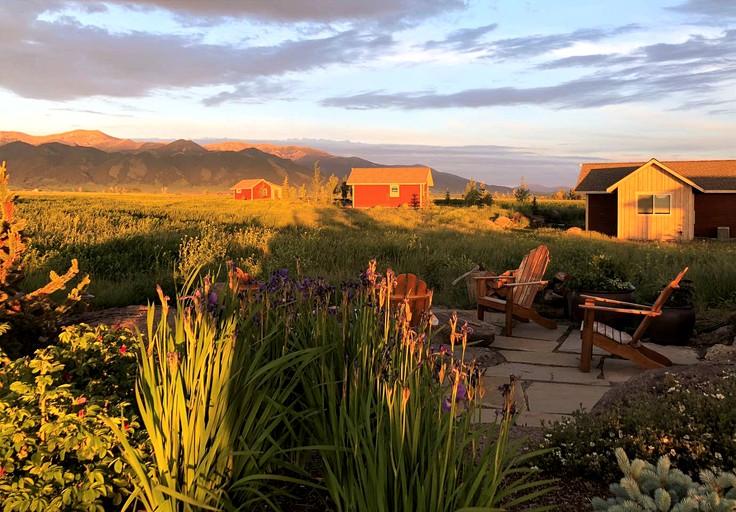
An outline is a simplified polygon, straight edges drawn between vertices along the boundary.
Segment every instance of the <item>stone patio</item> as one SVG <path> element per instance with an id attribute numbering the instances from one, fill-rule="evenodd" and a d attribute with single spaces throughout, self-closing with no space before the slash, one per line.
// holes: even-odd
<path id="1" fill-rule="evenodd" d="M 556 330 L 549 330 L 531 322 L 515 324 L 511 337 L 496 335 L 494 340 L 488 347 L 504 357 L 505 362 L 487 368 L 484 379 L 486 390 L 482 421 L 493 422 L 502 402 L 499 386 L 509 382 L 509 375 L 515 375 L 518 379 L 515 401 L 521 412 L 516 424 L 534 426 L 568 417 L 576 410 L 589 411 L 610 388 L 645 371 L 627 360 L 618 358 L 595 347 L 591 373 L 584 373 L 579 370 L 581 344 L 579 326 L 560 324 Z M 679 365 L 696 363 L 699 359 L 693 348 L 645 344 L 660 352 Z M 503 325 L 503 315 L 495 313 L 486 313 L 485 322 Z"/>

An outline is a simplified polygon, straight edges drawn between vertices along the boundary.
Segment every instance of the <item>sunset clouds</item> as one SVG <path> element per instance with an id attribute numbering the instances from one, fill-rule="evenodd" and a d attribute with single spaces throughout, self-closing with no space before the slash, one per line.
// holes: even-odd
<path id="1" fill-rule="evenodd" d="M 0 5 L 0 101 L 8 114 L 0 128 L 44 132 L 82 127 L 105 128 L 117 137 L 205 137 L 267 139 L 306 137 L 367 142 L 528 148 L 530 152 L 555 156 L 624 157 L 692 157 L 709 142 L 695 140 L 707 125 L 736 135 L 733 119 L 736 108 L 736 3 L 713 0 L 682 0 L 577 2 L 449 0 L 219 0 L 112 0 L 108 1 L 4 0 Z M 666 127 L 673 112 L 684 122 L 674 130 L 686 143 L 677 154 L 660 154 L 667 133 L 644 133 L 638 152 L 633 148 L 614 154 L 600 142 L 633 119 L 660 118 L 653 125 Z M 725 146 L 702 157 L 734 158 Z"/>

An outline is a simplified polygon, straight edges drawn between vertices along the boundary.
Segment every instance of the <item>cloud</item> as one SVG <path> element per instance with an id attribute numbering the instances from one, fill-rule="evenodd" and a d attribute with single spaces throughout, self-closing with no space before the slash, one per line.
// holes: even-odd
<path id="1" fill-rule="evenodd" d="M 729 0 L 687 0 L 679 5 L 668 8 L 683 13 L 701 15 L 708 18 L 710 22 L 719 21 L 725 22 L 732 18 L 736 18 L 736 3 Z"/>
<path id="2" fill-rule="evenodd" d="M 631 24 L 609 30 L 603 29 L 581 29 L 565 34 L 535 35 L 497 40 L 489 44 L 489 58 L 500 59 L 509 59 L 530 58 L 546 54 L 556 50 L 567 48 L 581 42 L 593 42 L 641 29 L 638 25 Z"/>
<path id="3" fill-rule="evenodd" d="M 610 77 L 602 78 L 593 78 L 570 81 L 552 86 L 528 88 L 507 87 L 475 89 L 467 90 L 451 94 L 423 93 L 401 93 L 387 94 L 380 91 L 369 92 L 347 97 L 328 98 L 321 103 L 325 106 L 358 109 L 392 108 L 410 110 L 421 109 L 466 108 L 524 105 L 539 105 L 566 108 L 586 108 L 625 102 L 627 97 L 620 92 L 611 93 L 615 90 L 621 91 L 627 86 L 632 85 L 634 81 Z M 600 93 L 603 89 L 609 93 L 605 96 Z"/>
<path id="4" fill-rule="evenodd" d="M 547 86 L 523 88 L 515 87 L 477 88 L 446 94 L 431 92 L 402 92 L 370 91 L 348 96 L 326 98 L 321 104 L 325 106 L 352 109 L 371 109 L 388 108 L 409 110 L 422 109 L 467 108 L 525 105 L 533 105 L 564 109 L 596 107 L 649 100 L 656 100 L 679 94 L 687 94 L 686 102 L 699 101 L 716 106 L 721 99 L 717 95 L 724 90 L 732 90 L 736 85 L 736 31 L 725 31 L 721 36 L 708 39 L 696 35 L 679 44 L 662 45 L 658 44 L 641 47 L 630 55 L 601 55 L 583 56 L 560 59 L 547 64 L 549 69 L 566 66 L 591 66 L 599 69 L 590 75 Z"/>
<path id="5" fill-rule="evenodd" d="M 486 46 L 480 41 L 483 37 L 497 28 L 499 24 L 492 24 L 470 29 L 460 29 L 452 32 L 443 40 L 438 41 L 432 40 L 424 44 L 424 50 L 442 49 L 465 52 L 474 51 Z"/>
<path id="6" fill-rule="evenodd" d="M 228 91 L 224 91 L 212 96 L 205 98 L 201 103 L 206 106 L 216 106 L 225 103 L 231 102 L 254 103 L 262 103 L 267 100 L 277 98 L 283 100 L 290 100 L 288 96 L 293 86 L 293 82 L 281 82 L 265 79 L 258 79 L 240 84 Z"/>
<path id="7" fill-rule="evenodd" d="M 635 57 L 615 55 L 599 54 L 585 55 L 567 57 L 542 63 L 536 66 L 537 69 L 544 70 L 559 69 L 577 67 L 607 67 L 626 63 L 636 61 Z"/>
<path id="8" fill-rule="evenodd" d="M 328 23 L 338 21 L 365 20 L 386 21 L 384 20 L 425 19 L 446 12 L 464 8 L 466 4 L 465 0 L 299 0 L 111 0 L 107 2 L 135 8 L 156 8 L 182 14 L 187 14 L 204 17 L 245 17 L 278 22 L 321 22 Z"/>
<path id="9" fill-rule="evenodd" d="M 242 84 L 265 78 L 275 78 L 291 72 L 304 72 L 333 65 L 358 62 L 390 47 L 393 43 L 391 36 L 381 33 L 374 35 L 353 28 L 306 39 L 284 40 L 273 45 L 241 48 L 223 45 L 205 44 L 196 36 L 134 32 L 112 34 L 100 28 L 83 25 L 72 18 L 64 17 L 49 21 L 38 20 L 38 16 L 42 11 L 41 2 L 5 0 L 0 8 L 0 61 L 4 64 L 1 86 L 23 97 L 57 100 L 66 100 L 89 96 L 135 97 L 164 89 L 229 85 L 246 92 Z M 43 4 L 43 7 L 61 7 L 61 2 Z M 18 15 L 9 16 L 16 8 Z"/>

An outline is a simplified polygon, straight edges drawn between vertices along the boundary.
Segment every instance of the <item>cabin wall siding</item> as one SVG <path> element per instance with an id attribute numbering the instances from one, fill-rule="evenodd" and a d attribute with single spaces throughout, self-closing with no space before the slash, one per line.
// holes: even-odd
<path id="1" fill-rule="evenodd" d="M 423 184 L 399 184 L 399 197 L 390 197 L 390 184 L 357 184 L 353 186 L 353 206 L 357 208 L 365 208 L 377 206 L 388 207 L 395 207 L 411 204 L 412 197 L 416 194 L 421 203 L 420 206 L 426 205 L 426 192 L 427 186 Z"/>
<path id="2" fill-rule="evenodd" d="M 717 228 L 721 226 L 726 226 L 730 227 L 730 237 L 736 237 L 736 193 L 712 193 L 708 194 L 696 192 L 694 196 L 695 220 L 694 237 L 702 237 L 715 238 L 717 234 Z"/>
<path id="3" fill-rule="evenodd" d="M 694 200 L 692 187 L 654 165 L 649 165 L 623 179 L 618 186 L 618 238 L 651 240 L 658 239 L 692 239 L 694 235 Z M 671 205 L 670 214 L 658 215 L 640 215 L 637 211 L 637 194 L 671 194 Z"/>
<path id="4" fill-rule="evenodd" d="M 614 237 L 617 236 L 618 227 L 617 225 L 618 193 L 615 191 L 609 194 L 587 194 L 587 220 L 586 229 L 590 231 L 594 231 Z"/>

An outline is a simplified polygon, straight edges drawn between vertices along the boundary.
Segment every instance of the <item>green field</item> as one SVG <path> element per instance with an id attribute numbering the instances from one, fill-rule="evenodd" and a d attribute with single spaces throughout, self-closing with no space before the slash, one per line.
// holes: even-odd
<path id="1" fill-rule="evenodd" d="M 626 270 L 628 279 L 637 286 L 638 301 L 652 300 L 664 284 L 684 267 L 689 265 L 699 307 L 724 308 L 736 299 L 736 245 L 722 242 L 652 243 L 618 241 L 597 234 L 569 235 L 560 229 L 499 229 L 493 219 L 502 214 L 513 216 L 514 201 L 497 200 L 493 207 L 439 206 L 417 211 L 410 208 L 358 210 L 295 201 L 239 202 L 226 196 L 198 195 L 86 194 L 56 193 L 40 194 L 23 193 L 17 201 L 18 214 L 27 220 L 31 243 L 23 264 L 28 277 L 23 285 L 29 289 L 43 282 L 50 270 L 65 270 L 71 258 L 78 258 L 82 272 L 90 273 L 94 308 L 140 304 L 155 298 L 155 285 L 160 283 L 169 294 L 175 290 L 178 278 L 200 264 L 215 271 L 228 259 L 260 279 L 281 268 L 304 275 L 324 277 L 335 283 L 355 277 L 373 257 L 378 260 L 380 271 L 415 272 L 435 290 L 435 303 L 459 308 L 470 306 L 464 282 L 452 287 L 452 281 L 479 263 L 496 272 L 517 266 L 523 254 L 541 243 L 549 247 L 552 259 L 546 276 L 562 271 L 572 274 L 583 271 L 594 254 L 607 254 Z M 564 224 L 579 225 L 584 213 L 582 201 L 538 201 L 543 214 L 555 209 L 554 217 Z M 531 214 L 529 202 L 518 210 Z"/>

